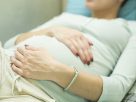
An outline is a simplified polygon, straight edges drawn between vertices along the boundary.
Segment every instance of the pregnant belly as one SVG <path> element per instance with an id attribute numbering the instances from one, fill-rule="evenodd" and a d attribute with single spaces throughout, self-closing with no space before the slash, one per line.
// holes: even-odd
<path id="1" fill-rule="evenodd" d="M 37 47 L 46 48 L 48 51 L 54 58 L 62 63 L 63 63 L 69 66 L 79 65 L 80 67 L 77 69 L 81 70 L 86 68 L 83 67 L 88 67 L 90 66 L 85 66 L 81 61 L 79 58 L 74 55 L 73 54 L 69 49 L 69 48 L 65 46 L 65 45 L 54 38 L 49 37 L 45 36 L 35 36 L 25 41 L 18 45 L 19 46 L 26 45 L 24 44 L 35 46 L 33 47 Z"/>
<path id="2" fill-rule="evenodd" d="M 18 45 L 18 46 L 22 46 L 26 44 L 29 45 L 31 45 L 37 47 L 46 48 L 48 51 L 54 58 L 62 63 L 63 63 L 69 66 L 74 66 L 80 71 L 84 71 L 88 73 L 93 73 L 101 75 L 108 75 L 110 73 L 111 69 L 108 69 L 106 65 L 110 64 L 106 62 L 104 58 L 103 58 L 99 52 L 101 52 L 101 50 L 105 51 L 101 48 L 98 48 L 94 43 L 94 45 L 91 49 L 90 47 L 90 53 L 92 53 L 94 58 L 94 61 L 89 65 L 87 65 L 83 64 L 79 57 L 76 57 L 66 45 L 65 47 L 65 45 L 54 38 L 49 37 L 45 36 L 35 36 L 25 41 Z"/>

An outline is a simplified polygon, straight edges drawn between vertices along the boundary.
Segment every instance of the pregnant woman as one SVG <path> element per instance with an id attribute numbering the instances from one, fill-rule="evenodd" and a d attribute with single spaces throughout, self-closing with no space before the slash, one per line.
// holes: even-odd
<path id="1" fill-rule="evenodd" d="M 57 102 L 86 102 L 90 101 L 111 102 L 120 102 L 124 97 L 134 83 L 136 78 L 135 72 L 136 72 L 135 66 L 136 55 L 133 53 L 136 52 L 131 49 L 136 47 L 134 43 L 136 43 L 136 38 L 128 39 L 133 35 L 129 29 L 126 21 L 122 19 L 117 19 L 117 15 L 120 8 L 127 1 L 121 0 L 87 0 L 86 3 L 89 8 L 93 10 L 93 18 L 91 18 L 75 15 L 65 13 L 46 24 L 42 27 L 36 31 L 31 32 L 27 33 L 21 35 L 16 38 L 16 45 L 11 48 L 3 51 L 1 48 L 1 61 L 3 65 L 6 54 L 8 59 L 11 55 L 11 66 L 13 70 L 16 74 L 11 71 L 9 65 L 1 68 L 9 69 L 9 72 L 5 71 L 5 73 L 11 73 L 9 74 L 4 74 L 10 76 L 12 72 L 12 77 L 7 79 L 9 80 L 6 84 L 7 76 L 4 82 L 10 89 L 9 93 L 5 92 L 4 88 L 0 89 L 1 96 L 8 95 L 12 97 L 12 95 L 25 95 L 29 94 L 39 99 L 49 102 L 53 102 L 53 98 Z M 42 81 L 26 80 L 19 76 Z M 6 87 L 3 83 L 2 87 Z M 10 88 L 11 84 L 13 87 Z M 121 53 L 123 55 L 120 57 Z M 50 37 L 44 36 L 46 35 Z"/>

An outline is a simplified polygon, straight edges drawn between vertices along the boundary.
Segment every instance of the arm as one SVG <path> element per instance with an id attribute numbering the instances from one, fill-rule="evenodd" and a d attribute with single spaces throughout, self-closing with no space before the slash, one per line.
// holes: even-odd
<path id="1" fill-rule="evenodd" d="M 37 31 L 24 33 L 20 35 L 16 38 L 16 40 L 15 44 L 17 44 L 33 36 L 38 35 L 44 35 L 52 37 L 53 35 L 52 31 L 48 28 L 47 28 Z"/>
<path id="2" fill-rule="evenodd" d="M 113 72 L 110 77 L 102 77 L 103 79 L 103 92 L 101 97 L 99 101 L 102 102 L 120 102 L 125 96 L 130 89 L 133 85 L 136 79 L 136 36 L 133 37 L 129 39 L 131 40 L 129 41 L 127 46 L 119 60 Z"/>
<path id="3" fill-rule="evenodd" d="M 103 85 L 102 78 L 99 76 L 91 74 L 83 73 L 85 72 L 80 72 L 76 80 L 69 89 L 69 91 L 70 91 L 75 94 L 79 96 L 84 97 L 86 99 L 93 101 L 97 101 L 101 95 L 102 93 L 102 89 Z M 61 72 L 59 73 L 54 73 L 55 77 L 51 80 L 57 83 L 59 85 L 64 88 L 66 88 L 69 83 L 73 77 L 74 69 L 68 67 L 68 66 L 62 64 L 58 64 L 54 66 L 57 68 L 60 68 L 61 70 Z"/>
<path id="4" fill-rule="evenodd" d="M 100 76 L 89 74 L 83 73 L 85 72 L 80 72 L 78 77 L 77 79 L 70 88 L 69 91 L 73 92 L 75 94 L 85 98 L 92 101 L 97 101 L 99 98 L 99 102 L 119 102 L 121 101 L 132 86 L 136 79 L 136 36 L 131 38 L 127 46 L 119 60 L 112 74 L 108 77 Z M 28 50 L 18 49 L 18 50 L 15 57 L 17 58 L 12 58 L 11 60 L 13 64 L 12 69 L 17 73 L 27 78 L 37 79 L 38 78 L 41 80 L 50 80 L 55 82 L 62 87 L 65 88 L 73 77 L 74 73 L 74 70 L 68 66 L 58 62 L 47 53 L 47 50 L 31 48 L 30 46 L 26 48 Z M 16 60 L 19 59 L 21 60 Z"/>
<path id="5" fill-rule="evenodd" d="M 99 102 L 120 102 L 131 88 L 136 79 L 136 37 L 132 38 L 131 38 L 126 48 L 118 62 L 113 72 L 110 77 L 102 77 L 102 80 L 99 76 L 93 75 L 89 75 L 85 73 L 80 73 L 75 83 L 70 87 L 70 91 L 78 95 L 87 99 L 95 101 L 99 99 Z M 59 65 L 57 68 L 67 69 L 66 73 L 61 74 L 61 73 L 58 74 L 55 80 L 56 84 L 57 83 L 64 88 L 66 87 L 70 79 L 71 81 L 72 77 L 73 70 L 64 65 Z M 103 78 L 103 83 L 102 81 Z M 103 89 L 102 87 L 103 85 Z M 100 100 L 99 98 L 100 96 Z"/>

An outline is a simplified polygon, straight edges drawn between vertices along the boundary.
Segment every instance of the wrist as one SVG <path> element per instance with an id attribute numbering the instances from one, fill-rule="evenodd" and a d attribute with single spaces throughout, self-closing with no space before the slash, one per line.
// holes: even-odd
<path id="1" fill-rule="evenodd" d="M 56 26 L 48 28 L 48 30 L 50 34 L 51 35 L 53 36 L 51 37 L 56 37 L 56 35 L 58 35 L 63 28 L 64 27 L 59 26 Z"/>
<path id="2" fill-rule="evenodd" d="M 24 35 L 26 34 L 23 33 L 19 35 L 18 35 L 15 41 L 15 45 L 16 45 L 25 39 Z"/>
<path id="3" fill-rule="evenodd" d="M 51 27 L 47 29 L 46 32 L 49 36 L 54 37 L 55 35 L 55 29 L 52 27 Z"/>
<path id="4" fill-rule="evenodd" d="M 59 63 L 58 62 L 55 66 L 56 71 L 55 71 L 53 75 L 54 75 L 54 77 L 52 81 L 53 81 L 62 87 L 65 88 L 69 83 L 72 79 L 74 75 L 75 71 L 74 69 L 67 66 L 63 64 Z"/>

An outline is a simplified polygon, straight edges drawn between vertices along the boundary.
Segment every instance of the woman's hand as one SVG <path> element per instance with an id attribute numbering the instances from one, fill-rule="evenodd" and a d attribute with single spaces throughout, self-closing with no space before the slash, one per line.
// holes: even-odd
<path id="1" fill-rule="evenodd" d="M 14 71 L 18 74 L 24 77 L 29 78 L 40 80 L 54 80 L 55 75 L 56 71 L 60 71 L 54 67 L 60 62 L 58 62 L 50 55 L 46 49 L 40 48 L 34 48 L 30 46 L 25 47 L 27 48 L 18 48 L 15 54 L 15 57 L 11 57 L 11 63 L 13 63 L 12 66 L 13 71 Z"/>
<path id="2" fill-rule="evenodd" d="M 90 64 L 91 61 L 93 61 L 93 57 L 91 52 L 90 51 L 90 47 L 93 45 L 91 41 L 85 37 L 84 37 L 82 33 L 76 30 L 64 27 L 57 27 L 55 28 L 56 27 L 52 28 L 52 33 L 53 33 L 55 38 L 59 40 L 59 41 L 63 43 L 68 47 L 70 48 L 74 55 L 79 56 L 83 63 L 86 64 Z"/>
<path id="3" fill-rule="evenodd" d="M 54 36 L 55 38 L 64 44 L 72 51 L 75 56 L 79 56 L 81 60 L 84 64 L 88 64 L 89 65 L 92 60 L 93 62 L 93 56 L 91 52 L 90 51 L 90 47 L 93 45 L 92 42 L 85 37 L 84 37 L 82 33 L 76 30 L 70 28 L 62 27 L 49 27 L 51 28 L 47 28 L 39 31 L 34 32 L 30 32 L 22 34 L 17 38 L 16 43 L 17 44 L 35 35 L 44 35 L 52 37 Z"/>

